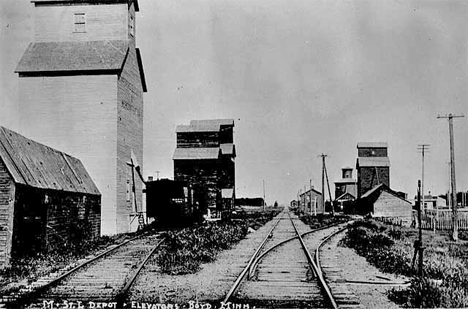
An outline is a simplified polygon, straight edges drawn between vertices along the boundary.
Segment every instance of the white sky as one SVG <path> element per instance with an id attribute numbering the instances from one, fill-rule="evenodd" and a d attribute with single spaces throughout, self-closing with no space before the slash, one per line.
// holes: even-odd
<path id="1" fill-rule="evenodd" d="M 454 120 L 458 191 L 468 189 L 468 35 L 468 1 L 437 1 L 383 0 L 379 1 L 307 0 L 139 0 L 140 11 L 137 17 L 137 45 L 141 49 L 148 87 L 145 97 L 144 174 L 172 178 L 176 124 L 187 124 L 192 119 L 235 118 L 235 142 L 238 156 L 236 162 L 236 190 L 239 197 L 262 197 L 262 180 L 266 183 L 267 202 L 288 203 L 311 179 L 316 188 L 321 188 L 321 152 L 328 154 L 327 167 L 332 191 L 344 165 L 355 167 L 357 153 L 356 144 L 360 141 L 385 141 L 389 143 L 392 189 L 415 195 L 417 181 L 421 176 L 421 158 L 416 145 L 423 143 L 432 144 L 426 157 L 425 190 L 439 195 L 448 189 L 449 142 L 447 120 L 436 120 L 437 114 L 465 114 L 465 118 Z M 32 7 L 28 0 L 0 0 L 0 124 L 21 133 L 17 123 L 18 77 L 13 70 L 33 36 Z"/>

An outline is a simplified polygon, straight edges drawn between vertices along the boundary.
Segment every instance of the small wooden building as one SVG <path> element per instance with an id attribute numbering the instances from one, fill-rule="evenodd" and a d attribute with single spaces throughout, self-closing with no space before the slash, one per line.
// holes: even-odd
<path id="1" fill-rule="evenodd" d="M 385 184 L 381 184 L 368 191 L 359 199 L 354 202 L 350 207 L 346 209 L 346 213 L 355 213 L 365 215 L 371 214 L 374 217 L 394 218 L 402 221 L 404 225 L 410 225 L 412 216 L 412 204 L 408 201 L 404 199 L 396 192 L 392 190 Z"/>
<path id="2" fill-rule="evenodd" d="M 311 188 L 311 189 L 305 192 L 300 194 L 299 204 L 299 208 L 301 212 L 311 214 L 313 215 L 325 213 L 325 209 L 323 201 L 322 193 L 318 191 L 313 188 Z"/>
<path id="3" fill-rule="evenodd" d="M 9 263 L 12 257 L 27 255 L 54 249 L 57 245 L 76 244 L 85 239 L 90 239 L 100 235 L 101 205 L 101 194 L 79 159 L 70 156 L 64 153 L 29 139 L 13 131 L 0 127 L 0 265 L 5 265 Z"/>

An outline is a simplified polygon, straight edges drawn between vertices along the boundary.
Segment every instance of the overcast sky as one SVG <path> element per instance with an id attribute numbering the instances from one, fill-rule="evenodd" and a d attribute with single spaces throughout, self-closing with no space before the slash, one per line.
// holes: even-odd
<path id="1" fill-rule="evenodd" d="M 432 145 L 426 157 L 425 190 L 440 194 L 449 188 L 449 137 L 447 120 L 436 119 L 437 115 L 452 113 L 466 115 L 454 121 L 457 176 L 457 189 L 467 190 L 468 184 L 468 1 L 420 1 L 398 0 L 393 1 L 293 0 L 139 0 L 140 10 L 137 16 L 137 45 L 141 50 L 148 88 L 144 98 L 144 175 L 154 175 L 160 170 L 160 177 L 172 178 L 176 125 L 189 123 L 190 119 L 235 118 L 235 142 L 238 156 L 236 162 L 236 189 L 238 198 L 262 196 L 262 181 L 265 180 L 267 202 L 289 202 L 311 179 L 316 188 L 321 189 L 321 153 L 327 153 L 327 167 L 332 191 L 344 165 L 355 167 L 357 154 L 356 143 L 362 141 L 388 141 L 391 166 L 391 189 L 415 195 L 417 180 L 421 178 L 421 157 L 417 150 L 417 144 L 426 143 Z M 0 124 L 22 133 L 17 123 L 18 77 L 13 71 L 22 54 L 33 37 L 32 7 L 28 0 L 1 0 L 0 5 Z"/>

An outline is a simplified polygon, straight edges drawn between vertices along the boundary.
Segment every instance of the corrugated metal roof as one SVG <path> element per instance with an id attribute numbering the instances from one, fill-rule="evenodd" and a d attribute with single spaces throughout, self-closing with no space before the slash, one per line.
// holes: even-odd
<path id="1" fill-rule="evenodd" d="M 121 70 L 129 47 L 128 41 L 122 40 L 111 40 L 107 41 L 64 42 L 36 42 L 30 43 L 14 72 L 23 73 L 69 71 L 109 70 Z"/>
<path id="2" fill-rule="evenodd" d="M 99 191 L 79 159 L 29 139 L 15 132 L 0 126 L 0 156 L 13 178 L 15 182 L 33 187 L 44 189 L 51 189 L 100 195 Z"/>
<path id="3" fill-rule="evenodd" d="M 233 194 L 234 190 L 232 189 L 221 189 L 221 194 L 222 198 L 232 198 L 233 196 Z"/>
<path id="4" fill-rule="evenodd" d="M 174 153 L 173 160 L 190 160 L 209 159 L 213 159 L 215 160 L 219 158 L 220 150 L 220 148 L 216 147 L 212 147 L 214 148 L 176 148 Z"/>
<path id="5" fill-rule="evenodd" d="M 176 128 L 176 133 L 180 133 L 199 132 L 219 132 L 220 130 L 220 125 L 218 124 L 199 124 L 195 125 L 178 125 Z"/>
<path id="6" fill-rule="evenodd" d="M 43 2 L 50 3 L 129 3 L 133 1 L 135 5 L 135 11 L 139 12 L 139 9 L 138 0 L 31 0 L 31 3 L 45 3 Z"/>
<path id="7" fill-rule="evenodd" d="M 234 144 L 230 144 L 230 143 L 228 144 L 220 144 L 221 153 L 224 155 L 234 155 L 235 157 L 235 148 Z"/>
<path id="8" fill-rule="evenodd" d="M 234 126 L 234 120 L 232 119 L 209 119 L 205 120 L 192 120 L 190 123 L 190 125 L 210 125 L 208 124 L 219 125 Z"/>
<path id="9" fill-rule="evenodd" d="M 359 157 L 357 160 L 357 165 L 361 167 L 389 167 L 390 165 L 390 161 L 388 157 Z"/>
<path id="10" fill-rule="evenodd" d="M 357 144 L 357 148 L 388 148 L 388 143 L 386 142 L 360 142 Z"/>

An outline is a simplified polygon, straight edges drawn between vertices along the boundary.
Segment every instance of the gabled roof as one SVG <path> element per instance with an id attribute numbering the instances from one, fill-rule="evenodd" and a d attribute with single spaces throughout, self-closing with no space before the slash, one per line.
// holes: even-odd
<path id="1" fill-rule="evenodd" d="M 231 155 L 236 156 L 236 153 L 234 144 L 230 143 L 226 144 L 220 144 L 221 154 L 224 155 Z"/>
<path id="2" fill-rule="evenodd" d="M 344 200 L 350 200 L 350 199 L 354 200 L 356 197 L 352 194 L 348 192 L 346 192 L 344 193 L 337 198 L 336 199 L 337 201 Z"/>
<path id="3" fill-rule="evenodd" d="M 234 126 L 234 120 L 232 119 L 209 119 L 205 120 L 191 120 L 190 125 L 215 125 L 230 126 Z"/>
<path id="4" fill-rule="evenodd" d="M 300 196 L 305 195 L 310 195 L 310 191 L 312 190 L 315 194 L 320 195 L 322 195 L 322 193 L 313 188 L 310 190 L 310 189 L 305 192 L 301 193 Z"/>
<path id="5" fill-rule="evenodd" d="M 129 3 L 133 2 L 135 6 L 135 11 L 138 12 L 139 10 L 138 0 L 31 0 L 31 3 L 82 3 Z"/>
<path id="6" fill-rule="evenodd" d="M 129 47 L 128 41 L 124 40 L 111 40 L 107 41 L 94 41 L 72 42 L 36 42 L 30 43 L 28 47 L 16 68 L 15 72 L 20 73 L 33 73 L 73 71 L 118 71 L 122 69 Z"/>
<path id="7" fill-rule="evenodd" d="M 216 160 L 219 158 L 220 152 L 220 148 L 216 147 L 211 147 L 213 148 L 176 148 L 174 153 L 173 160 L 200 160 L 205 159 Z"/>
<path id="8" fill-rule="evenodd" d="M 362 167 L 389 167 L 390 165 L 390 161 L 388 157 L 358 157 L 357 162 L 357 166 Z"/>
<path id="9" fill-rule="evenodd" d="M 367 191 L 366 193 L 361 196 L 361 199 L 365 199 L 373 201 L 375 201 L 382 191 L 385 191 L 398 198 L 407 202 L 411 204 L 410 202 L 400 197 L 396 192 L 392 190 L 386 185 L 382 183 Z"/>
<path id="10" fill-rule="evenodd" d="M 192 125 L 178 125 L 176 128 L 176 133 L 185 133 L 204 132 L 219 132 L 220 130 L 220 125 L 218 124 L 196 124 Z"/>
<path id="11" fill-rule="evenodd" d="M 69 155 L 34 141 L 27 138 L 15 132 L 0 126 L 0 157 L 6 166 L 15 183 L 43 189 L 50 189 L 99 195 L 100 193 L 80 160 Z"/>
<path id="12" fill-rule="evenodd" d="M 358 148 L 388 148 L 388 143 L 386 142 L 358 142 L 357 147 Z"/>

